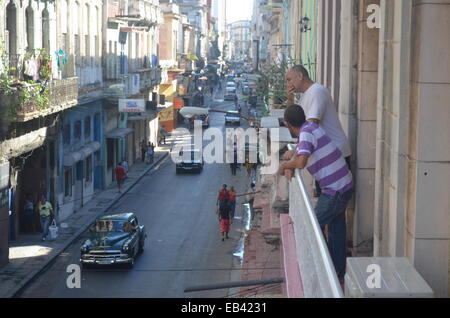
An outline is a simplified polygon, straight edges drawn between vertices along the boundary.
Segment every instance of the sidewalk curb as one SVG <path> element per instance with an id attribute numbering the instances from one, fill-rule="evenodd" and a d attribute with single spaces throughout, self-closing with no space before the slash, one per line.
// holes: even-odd
<path id="1" fill-rule="evenodd" d="M 13 290 L 10 291 L 1 296 L 3 298 L 13 298 L 20 292 L 36 277 L 42 272 L 70 245 L 83 233 L 86 231 L 93 220 L 108 210 L 116 203 L 129 191 L 151 170 L 158 164 L 165 159 L 170 154 L 170 150 L 165 150 L 163 155 L 158 159 L 136 178 L 136 180 L 124 191 L 109 204 L 99 212 L 92 216 L 92 221 L 88 222 L 72 235 L 69 239 L 65 241 L 62 246 L 56 249 L 51 253 L 49 257 L 40 268 L 34 270 L 26 277 L 20 281 Z"/>

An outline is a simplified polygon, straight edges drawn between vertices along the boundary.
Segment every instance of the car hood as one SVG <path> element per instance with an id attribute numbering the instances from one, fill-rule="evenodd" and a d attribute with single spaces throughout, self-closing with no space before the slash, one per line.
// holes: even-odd
<path id="1" fill-rule="evenodd" d="M 121 248 L 124 242 L 125 241 L 130 237 L 132 233 L 116 232 L 104 232 L 100 233 L 92 233 L 88 236 L 91 242 L 91 248 L 100 247 L 116 247 Z"/>

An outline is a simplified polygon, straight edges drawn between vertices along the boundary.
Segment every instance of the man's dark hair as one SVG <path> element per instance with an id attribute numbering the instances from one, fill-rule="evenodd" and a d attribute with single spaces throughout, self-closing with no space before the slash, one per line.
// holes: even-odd
<path id="1" fill-rule="evenodd" d="M 295 72 L 300 73 L 305 77 L 305 78 L 310 79 L 309 72 L 301 65 L 296 65 L 290 68 L 292 69 L 289 69 Z"/>
<path id="2" fill-rule="evenodd" d="M 306 117 L 303 108 L 298 105 L 295 104 L 291 105 L 285 110 L 284 117 L 285 122 L 294 127 L 298 128 L 302 127 L 306 120 Z"/>

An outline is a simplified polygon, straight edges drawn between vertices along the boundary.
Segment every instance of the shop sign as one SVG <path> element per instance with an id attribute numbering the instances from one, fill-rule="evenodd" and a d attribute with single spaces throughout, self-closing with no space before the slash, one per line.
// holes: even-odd
<path id="1" fill-rule="evenodd" d="M 144 99 L 119 99 L 119 112 L 126 113 L 138 113 L 145 112 L 146 110 L 146 104 Z"/>

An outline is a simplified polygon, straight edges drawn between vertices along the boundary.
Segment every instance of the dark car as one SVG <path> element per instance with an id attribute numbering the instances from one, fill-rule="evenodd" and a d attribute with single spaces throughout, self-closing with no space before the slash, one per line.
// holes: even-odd
<path id="1" fill-rule="evenodd" d="M 136 255 L 143 252 L 145 240 L 147 236 L 144 225 L 139 225 L 138 220 L 134 213 L 119 213 L 105 215 L 98 217 L 89 230 L 88 238 L 83 243 L 81 247 L 81 253 L 80 262 L 84 268 L 89 265 L 104 265 L 123 264 L 132 269 Z"/>
<path id="2" fill-rule="evenodd" d="M 226 126 L 228 123 L 235 125 L 235 124 L 240 125 L 240 119 L 239 111 L 228 111 L 225 115 L 225 122 Z"/>
<path id="3" fill-rule="evenodd" d="M 179 152 L 179 156 L 181 157 L 181 161 L 180 162 L 176 164 L 176 172 L 177 174 L 183 171 L 196 171 L 199 173 L 201 173 L 203 169 L 204 163 L 200 150 L 192 148 L 188 149 L 184 149 Z"/>

